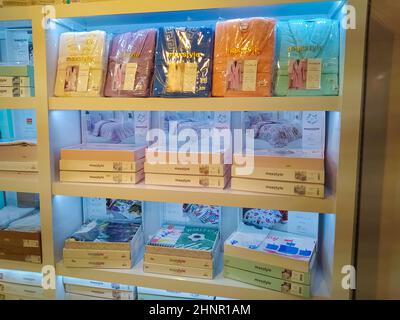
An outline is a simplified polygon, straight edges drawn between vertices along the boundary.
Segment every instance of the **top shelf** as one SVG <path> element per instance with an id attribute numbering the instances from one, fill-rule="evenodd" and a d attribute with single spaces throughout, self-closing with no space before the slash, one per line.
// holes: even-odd
<path id="1" fill-rule="evenodd" d="M 323 4 L 327 7 L 332 3 L 338 1 L 330 0 L 250 0 L 246 1 L 240 0 L 225 0 L 215 1 L 211 0 L 195 1 L 190 1 L 172 0 L 168 1 L 160 0 L 154 0 L 150 2 L 143 1 L 139 2 L 130 0 L 111 1 L 84 3 L 75 3 L 68 5 L 55 5 L 56 18 L 68 18 L 123 14 L 160 12 L 194 10 L 211 9 L 216 8 L 221 9 L 226 8 L 274 5 L 318 3 Z"/>
<path id="2" fill-rule="evenodd" d="M 100 97 L 96 98 L 82 97 L 77 98 L 69 97 L 65 98 L 57 97 L 51 97 L 49 100 L 49 110 L 136 110 L 169 111 L 270 111 L 282 110 L 287 111 L 341 111 L 341 97 L 334 97 L 268 97 L 246 98 L 144 98 L 110 98 Z"/>

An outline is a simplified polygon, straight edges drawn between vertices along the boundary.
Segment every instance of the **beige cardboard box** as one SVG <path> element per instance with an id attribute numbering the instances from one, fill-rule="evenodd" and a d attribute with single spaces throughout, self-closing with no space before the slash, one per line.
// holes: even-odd
<path id="1" fill-rule="evenodd" d="M 132 268 L 132 262 L 130 258 L 126 260 L 110 260 L 90 259 L 86 259 L 66 258 L 64 256 L 64 264 L 66 267 L 87 268 L 96 268 L 100 269 L 104 268 L 115 269 L 128 269 Z"/>
<path id="2" fill-rule="evenodd" d="M 144 165 L 145 169 L 145 173 L 171 174 L 180 175 L 193 175 L 216 176 L 223 176 L 228 169 L 229 165 L 218 164 L 214 165 L 195 165 L 173 164 L 155 164 L 145 163 Z"/>
<path id="3" fill-rule="evenodd" d="M 174 186 L 187 187 L 194 187 L 213 188 L 224 189 L 228 183 L 230 179 L 230 172 L 228 171 L 226 175 L 221 177 L 212 176 L 180 175 L 159 174 L 145 173 L 145 184 L 158 185 Z"/>
<path id="4" fill-rule="evenodd" d="M 144 171 L 143 170 L 133 173 L 128 173 L 106 172 L 98 172 L 76 171 L 60 171 L 60 182 L 72 182 L 95 183 L 102 183 L 125 184 L 135 184 L 143 180 L 144 176 Z"/>
<path id="5" fill-rule="evenodd" d="M 168 265 L 164 265 L 149 263 L 145 261 L 143 265 L 143 271 L 146 272 L 154 273 L 171 275 L 187 277 L 191 277 L 209 279 L 213 279 L 214 275 L 213 273 L 213 269 L 206 269 L 191 267 L 187 267 Z"/>
<path id="6" fill-rule="evenodd" d="M 106 161 L 84 160 L 60 160 L 60 171 L 86 171 L 109 172 L 127 172 L 131 173 L 136 172 L 143 170 L 144 166 L 144 158 L 137 161 Z"/>
<path id="7" fill-rule="evenodd" d="M 267 180 L 271 180 L 286 181 L 308 183 L 324 184 L 325 180 L 324 169 L 324 158 L 311 158 L 303 157 L 305 158 L 293 157 L 281 157 L 261 155 L 256 155 L 254 158 L 254 166 L 251 173 L 246 175 L 240 175 L 240 169 L 244 169 L 243 165 L 234 164 L 232 167 L 232 177 L 249 178 Z M 242 161 L 240 163 L 244 163 L 239 157 L 235 157 L 236 161 Z"/>
<path id="8" fill-rule="evenodd" d="M 64 259 L 93 259 L 102 261 L 121 260 L 126 260 L 131 259 L 131 250 L 122 251 L 124 250 L 111 250 L 77 249 L 71 249 L 63 248 L 63 255 Z"/>
<path id="9" fill-rule="evenodd" d="M 111 289 L 107 289 L 91 287 L 69 284 L 65 284 L 65 290 L 67 293 L 78 294 L 96 297 L 109 299 L 122 300 L 135 300 L 135 293 L 131 291 L 117 290 Z"/>
<path id="10" fill-rule="evenodd" d="M 144 262 L 163 265 L 169 265 L 187 267 L 192 267 L 206 269 L 213 269 L 213 260 L 209 259 L 204 259 L 185 257 L 175 256 L 169 255 L 155 254 L 145 253 L 144 258 Z"/>
<path id="11" fill-rule="evenodd" d="M 307 197 L 324 198 L 324 185 L 312 184 L 299 183 L 293 182 L 287 182 L 267 180 L 249 179 L 233 177 L 231 180 L 231 189 L 244 191 L 265 193 L 285 195 L 305 196 Z"/>
<path id="12" fill-rule="evenodd" d="M 114 145 L 92 144 L 90 145 L 80 145 L 62 148 L 61 151 L 61 160 L 79 160 L 102 161 L 121 161 L 134 162 L 140 159 L 144 158 L 145 152 L 145 146 L 124 145 L 120 144 Z"/>
<path id="13" fill-rule="evenodd" d="M 37 145 L 19 144 L 14 145 L 0 145 L 0 161 L 13 162 L 37 162 Z"/>
<path id="14" fill-rule="evenodd" d="M 36 162 L 24 162 L 4 161 L 0 161 L 0 171 L 9 171 L 30 172 L 38 172 L 38 163 Z"/>

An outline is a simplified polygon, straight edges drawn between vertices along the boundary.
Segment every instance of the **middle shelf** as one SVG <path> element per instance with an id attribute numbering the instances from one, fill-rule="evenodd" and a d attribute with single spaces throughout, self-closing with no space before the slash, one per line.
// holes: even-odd
<path id="1" fill-rule="evenodd" d="M 148 185 L 141 183 L 134 185 L 106 184 L 53 182 L 52 189 L 54 195 L 95 197 L 104 198 L 133 199 L 145 201 L 180 202 L 184 201 L 186 202 L 211 205 L 264 208 L 284 208 L 287 210 L 293 210 L 309 212 L 331 213 L 335 213 L 335 197 L 332 195 L 328 195 L 323 199 L 302 197 L 298 196 L 289 196 L 246 192 L 228 189 L 221 190 L 215 189 L 211 189 L 172 187 Z"/>
<path id="2" fill-rule="evenodd" d="M 270 97 L 220 98 L 112 98 L 98 97 L 94 98 L 84 97 L 86 99 L 70 97 L 65 98 L 53 97 L 49 97 L 49 110 L 111 110 L 148 110 L 171 111 L 177 110 L 194 111 L 273 111 L 277 110 L 298 111 L 306 110 L 315 111 L 341 111 L 341 96 L 319 96 L 317 97 Z"/>

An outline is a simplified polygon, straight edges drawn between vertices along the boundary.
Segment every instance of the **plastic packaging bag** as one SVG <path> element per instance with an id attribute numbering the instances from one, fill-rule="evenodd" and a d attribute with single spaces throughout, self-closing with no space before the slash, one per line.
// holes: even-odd
<path id="1" fill-rule="evenodd" d="M 103 31 L 92 31 L 90 32 L 69 32 L 61 34 L 59 42 L 59 55 L 55 91 L 55 96 L 101 96 L 105 77 L 107 50 L 107 44 L 106 33 Z"/>
<path id="2" fill-rule="evenodd" d="M 259 96 L 270 96 L 271 94 L 274 57 L 275 35 L 275 20 L 266 18 L 250 18 L 246 19 L 237 19 L 218 22 L 216 26 L 215 45 L 213 67 L 213 83 L 212 92 L 213 96 L 242 96 L 246 97 Z"/>
<path id="3" fill-rule="evenodd" d="M 129 32 L 117 35 L 113 39 L 110 51 L 107 76 L 104 91 L 105 96 L 113 97 L 118 96 L 122 97 L 149 96 L 151 82 L 154 66 L 154 58 L 156 37 L 157 31 L 154 29 L 147 29 L 134 32 Z"/>
<path id="4" fill-rule="evenodd" d="M 213 29 L 206 27 L 164 27 L 159 29 L 156 53 L 153 93 L 154 96 L 193 97 L 200 97 L 209 96 L 211 92 L 211 62 L 213 47 Z"/>
<path id="5" fill-rule="evenodd" d="M 325 19 L 314 19 L 312 20 L 296 20 L 282 21 L 278 23 L 277 34 L 277 51 L 278 57 L 277 70 L 277 74 L 275 82 L 275 93 L 279 96 L 300 96 L 323 95 L 338 95 L 339 89 L 339 23 L 337 20 Z"/>

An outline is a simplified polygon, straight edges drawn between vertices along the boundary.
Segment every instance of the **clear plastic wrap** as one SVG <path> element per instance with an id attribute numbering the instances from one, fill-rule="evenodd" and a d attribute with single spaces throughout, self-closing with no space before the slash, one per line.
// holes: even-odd
<path id="1" fill-rule="evenodd" d="M 246 97 L 259 96 L 270 96 L 272 89 L 272 77 L 274 61 L 275 33 L 275 20 L 266 18 L 249 18 L 245 19 L 236 19 L 218 22 L 216 26 L 213 68 L 213 75 L 212 96 L 242 96 Z"/>
<path id="2" fill-rule="evenodd" d="M 159 29 L 156 52 L 153 91 L 153 96 L 192 97 L 201 97 L 210 96 L 211 90 L 211 63 L 213 48 L 213 29 L 206 27 L 164 27 Z"/>
<path id="3" fill-rule="evenodd" d="M 146 135 L 149 129 L 150 123 L 150 112 L 146 111 L 82 111 L 81 117 L 82 121 L 82 142 L 85 144 L 89 143 L 136 144 L 141 145 L 146 144 Z"/>
<path id="4" fill-rule="evenodd" d="M 322 111 L 282 112 L 244 112 L 242 118 L 242 125 L 244 130 L 250 129 L 254 130 L 254 149 L 257 154 L 284 155 L 288 156 L 298 154 L 304 155 L 305 153 L 314 154 L 323 154 L 325 142 L 325 113 Z"/>
<path id="5" fill-rule="evenodd" d="M 339 89 L 339 56 L 340 50 L 339 21 L 328 19 L 315 19 L 311 20 L 299 20 L 279 21 L 277 29 L 277 53 L 278 57 L 277 70 L 275 82 L 275 94 L 279 96 L 301 96 L 324 95 L 338 95 Z"/>
<path id="6" fill-rule="evenodd" d="M 97 31 L 87 32 L 68 32 L 61 34 L 59 41 L 59 53 L 57 73 L 55 85 L 55 96 L 101 96 L 104 82 L 107 59 L 107 36 L 105 31 Z"/>
<path id="7" fill-rule="evenodd" d="M 154 66 L 154 60 L 155 46 L 157 31 L 154 29 L 146 29 L 133 32 L 129 32 L 121 34 L 115 36 L 112 41 L 108 63 L 108 69 L 104 91 L 104 96 L 115 97 L 132 97 L 137 96 L 142 97 L 149 96 L 150 92 L 151 82 Z"/>

